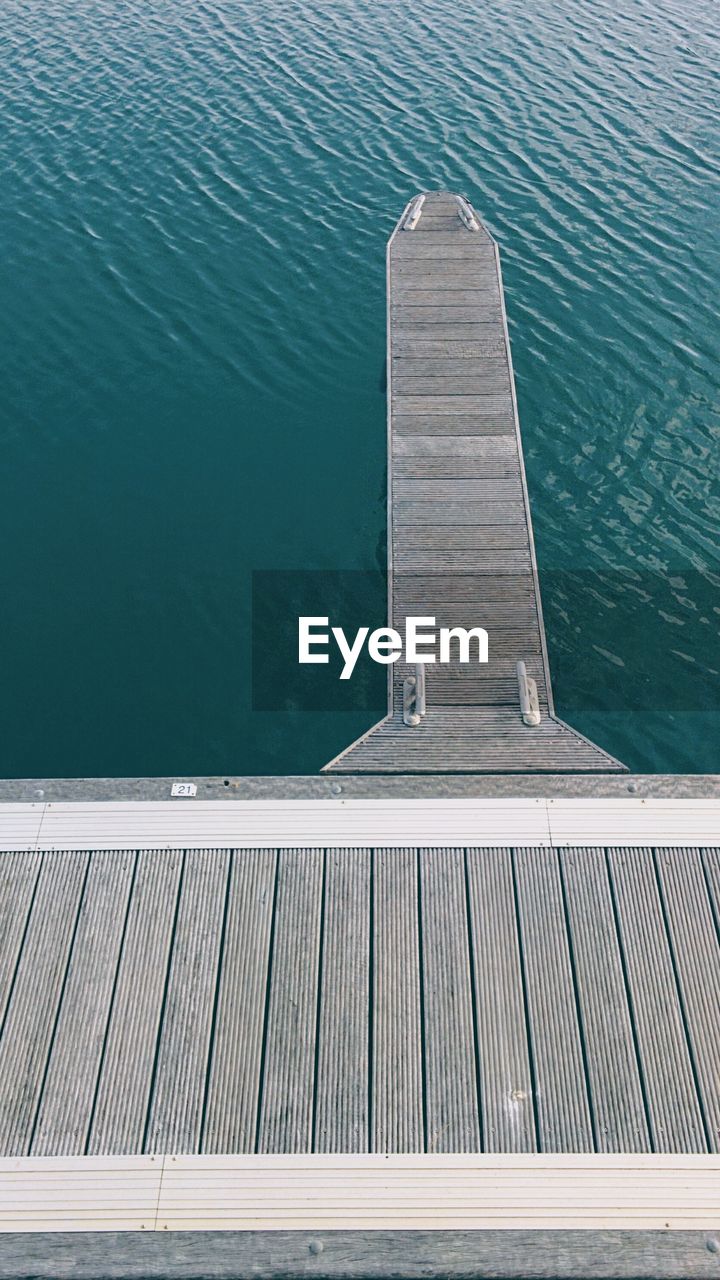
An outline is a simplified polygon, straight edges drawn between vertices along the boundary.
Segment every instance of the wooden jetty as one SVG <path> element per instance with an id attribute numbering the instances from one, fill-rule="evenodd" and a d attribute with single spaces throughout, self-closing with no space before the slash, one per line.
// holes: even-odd
<path id="1" fill-rule="evenodd" d="M 720 944 L 720 781 L 704 779 L 663 780 L 567 775 L 559 777 L 196 779 L 173 801 L 171 780 L 0 784 L 0 1277 L 90 1277 L 302 1276 L 329 1279 L 507 1276 L 716 1276 L 720 1195 Z"/>
<path id="2" fill-rule="evenodd" d="M 427 665 L 424 716 L 411 728 L 403 718 L 403 685 L 415 672 L 400 662 L 390 669 L 388 717 L 326 766 L 332 772 L 582 772 L 623 770 L 624 766 L 561 721 L 554 713 L 497 244 L 465 198 L 441 191 L 415 197 L 406 208 L 389 241 L 387 253 L 389 624 L 403 630 L 406 616 L 434 616 L 438 627 L 485 627 L 489 634 L 489 663 Z M 540 724 L 524 724 L 519 697 L 517 662 L 536 685 Z"/>
<path id="3" fill-rule="evenodd" d="M 720 1021 L 720 779 L 629 779 L 612 775 L 383 777 L 197 780 L 162 780 L 0 783 L 0 1277 L 227 1277 L 458 1277 L 711 1277 L 720 1254 Z"/>
<path id="4" fill-rule="evenodd" d="M 326 795 L 307 799 L 279 779 L 263 799 L 0 804 L 0 1157 L 471 1153 L 720 1153 L 720 952 L 715 922 L 720 902 L 720 801 L 610 795 L 528 797 L 473 794 L 455 798 L 382 792 L 375 798 Z"/>

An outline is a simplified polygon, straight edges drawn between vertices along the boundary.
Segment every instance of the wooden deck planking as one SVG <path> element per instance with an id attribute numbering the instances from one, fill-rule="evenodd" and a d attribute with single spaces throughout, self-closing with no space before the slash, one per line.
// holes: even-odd
<path id="1" fill-rule="evenodd" d="M 707 1150 L 706 1135 L 676 982 L 671 951 L 660 898 L 652 849 L 627 852 L 623 849 L 610 849 L 609 861 L 636 1036 L 641 1060 L 653 1149 L 662 1152 L 698 1152 Z"/>
<path id="2" fill-rule="evenodd" d="M 425 1150 L 423 1094 L 422 1027 L 418 883 L 418 855 L 415 849 L 376 849 L 373 860 L 373 919 L 374 923 L 372 1016 L 373 1020 L 373 1054 L 372 1069 L 373 1091 L 371 1150 L 378 1152 L 416 1152 Z"/>
<path id="3" fill-rule="evenodd" d="M 257 1104 L 261 1075 L 264 1018 L 278 854 L 274 849 L 253 849 L 233 858 L 217 1007 L 202 1138 L 202 1151 L 209 1153 L 220 1153 L 229 1150 L 246 1153 L 255 1152 L 257 1121 Z"/>
<path id="4" fill-rule="evenodd" d="M 222 953 L 223 928 L 231 855 L 229 850 L 190 850 L 186 852 L 183 874 L 183 891 L 180 899 L 159 1035 L 145 1147 L 149 1153 L 171 1153 L 198 1149 L 201 1135 L 208 1058 L 211 1041 L 219 959 Z M 178 1062 L 184 1063 L 182 1072 L 178 1071 Z"/>
<path id="5" fill-rule="evenodd" d="M 360 1153 L 369 1151 L 370 1025 L 370 933 L 371 857 L 368 848 L 344 851 L 330 849 L 326 855 L 326 870 L 322 965 L 319 998 L 319 1037 L 313 1150 L 321 1153 L 340 1151 Z"/>
<path id="6" fill-rule="evenodd" d="M 136 855 L 125 852 L 103 851 L 92 854 L 77 926 L 75 941 L 68 966 L 63 1000 L 60 1008 L 31 1147 L 32 1155 L 81 1155 L 85 1153 L 95 1091 L 136 863 Z"/>
<path id="7" fill-rule="evenodd" d="M 20 953 L 37 883 L 40 866 L 40 855 L 35 851 L 15 851 L 0 859 L 0 1028 L 3 1023 L 15 976 L 17 963 Z"/>
<path id="8" fill-rule="evenodd" d="M 560 859 L 579 1008 L 585 1036 L 585 1053 L 590 1097 L 595 1120 L 596 1146 L 602 1152 L 643 1152 L 651 1149 L 639 1067 L 633 1044 L 632 1027 L 623 972 L 623 961 L 616 932 L 612 899 L 604 849 L 566 849 L 560 855 Z"/>
<path id="9" fill-rule="evenodd" d="M 589 1150 L 595 1147 L 585 1072 L 582 1030 L 578 1020 L 575 987 L 557 856 L 554 850 L 517 849 L 514 853 L 518 914 L 522 938 L 522 953 L 536 1086 L 539 1141 L 541 1150 L 548 1152 Z"/>
<path id="10" fill-rule="evenodd" d="M 279 860 L 273 958 L 269 987 L 262 1101 L 259 1120 L 257 1149 L 259 1153 L 299 1152 L 311 1150 L 317 1013 L 317 991 L 321 945 L 322 908 L 325 854 L 320 848 L 292 851 L 280 850 Z"/>
<path id="11" fill-rule="evenodd" d="M 655 855 L 659 883 L 690 1050 L 710 1148 L 714 1152 L 720 1151 L 720 943 L 701 863 L 696 851 L 669 848 L 657 850 Z"/>
<path id="12" fill-rule="evenodd" d="M 111 1008 L 87 1146 L 88 1154 L 120 1155 L 142 1150 L 151 1091 L 158 1036 L 161 1022 L 166 977 L 170 957 L 184 861 L 184 853 L 178 849 L 165 852 L 161 860 L 148 850 L 139 853 Z"/>
<path id="13" fill-rule="evenodd" d="M 89 862 L 89 854 L 72 851 L 43 861 L 27 930 L 25 934 L 0 1040 L 0 1150 L 5 1155 L 29 1154 L 35 1120 L 53 1044 L 53 1038 Z"/>
<path id="14" fill-rule="evenodd" d="M 537 1150 L 529 1037 L 511 849 L 495 848 L 481 851 L 467 849 L 466 854 L 472 963 L 477 1009 L 483 1141 L 485 1151 L 531 1152 Z"/>
<path id="15" fill-rule="evenodd" d="M 717 849 L 634 849 L 450 847 L 225 849 L 39 854 L 40 878 L 0 1041 L 0 1155 L 135 1154 L 166 1151 L 236 1153 L 628 1151 L 697 1152 L 716 1150 L 717 954 L 713 899 Z M 2 913 L 28 875 L 22 859 L 1 854 Z"/>
<path id="16" fill-rule="evenodd" d="M 325 767 L 333 771 L 538 770 L 565 769 L 613 771 L 623 766 L 555 719 L 544 641 L 530 519 L 518 427 L 497 246 L 484 226 L 469 231 L 462 220 L 457 197 L 449 193 L 427 193 L 415 231 L 405 230 L 402 218 L 388 245 L 389 557 L 389 624 L 401 626 L 407 613 L 436 617 L 437 625 L 488 626 L 491 669 L 461 683 L 433 677 L 426 682 L 430 697 L 425 725 L 408 730 L 397 718 L 403 686 L 396 676 L 389 680 L 389 717 Z M 545 721 L 542 731 L 522 725 L 515 677 L 515 706 L 511 691 L 516 663 L 541 658 L 540 695 Z M 424 572 L 439 576 L 432 589 L 409 608 L 404 586 L 406 575 Z M 442 575 L 466 576 L 473 588 L 450 610 Z M 507 593 L 488 607 L 484 583 L 502 576 Z M 465 721 L 440 714 L 450 708 L 472 713 Z M 517 581 L 527 586 L 525 609 L 518 608 Z M 489 750 L 488 731 L 496 736 L 496 754 Z"/>
<path id="17" fill-rule="evenodd" d="M 422 962 L 426 1073 L 427 1152 L 478 1152 L 482 1146 L 479 1121 L 474 1015 L 466 898 L 464 850 L 444 849 L 421 849 L 419 855 L 422 944 Z"/>

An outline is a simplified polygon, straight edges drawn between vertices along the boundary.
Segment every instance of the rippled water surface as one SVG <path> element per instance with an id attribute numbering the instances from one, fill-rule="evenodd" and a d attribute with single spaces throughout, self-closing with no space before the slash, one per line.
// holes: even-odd
<path id="1" fill-rule="evenodd" d="M 501 242 L 522 425 L 557 702 L 561 713 L 637 769 L 720 770 L 720 520 L 718 371 L 718 27 L 715 0 L 498 0 L 481 3 L 266 0 L 5 0 L 2 24 L 2 198 L 0 543 L 3 621 L 0 636 L 0 775 L 12 776 L 313 772 L 375 718 L 368 712 L 251 711 L 250 574 L 253 569 L 373 569 L 382 560 L 384 529 L 384 244 L 406 200 L 420 188 L 447 187 L 467 193 Z"/>

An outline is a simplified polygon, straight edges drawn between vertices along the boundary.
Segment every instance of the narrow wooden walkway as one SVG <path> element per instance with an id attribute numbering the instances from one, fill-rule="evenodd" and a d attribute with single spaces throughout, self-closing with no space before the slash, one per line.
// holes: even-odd
<path id="1" fill-rule="evenodd" d="M 438 626 L 484 626 L 489 634 L 489 663 L 427 666 L 427 715 L 418 727 L 407 729 L 402 720 L 402 684 L 410 670 L 399 662 L 392 670 L 389 717 L 325 768 L 344 772 L 501 772 L 616 771 L 624 766 L 554 717 L 497 246 L 470 206 L 448 192 L 426 194 L 417 221 L 410 202 L 388 244 L 389 624 L 403 631 L 405 616 L 434 616 Z M 542 719 L 540 727 L 525 726 L 520 715 L 516 665 L 521 659 L 537 685 Z"/>
<path id="2" fill-rule="evenodd" d="M 0 1157 L 159 1153 L 646 1152 L 704 1153 L 720 1151 L 720 951 L 715 921 L 720 910 L 720 850 L 692 848 L 282 848 L 22 851 L 0 854 Z"/>

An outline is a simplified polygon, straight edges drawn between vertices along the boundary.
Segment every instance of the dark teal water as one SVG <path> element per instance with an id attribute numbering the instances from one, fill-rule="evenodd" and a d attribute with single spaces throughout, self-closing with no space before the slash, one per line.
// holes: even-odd
<path id="1" fill-rule="evenodd" d="M 2 188 L 0 571 L 0 776 L 313 772 L 375 718 L 366 712 L 251 711 L 250 574 L 253 569 L 374 569 L 384 533 L 384 243 L 406 200 L 419 189 L 442 186 L 466 192 L 501 242 L 526 457 L 558 710 L 636 769 L 720 770 L 720 428 L 718 418 L 718 27 L 715 0 L 491 0 L 487 3 L 248 0 L 5 0 L 2 19 Z"/>

